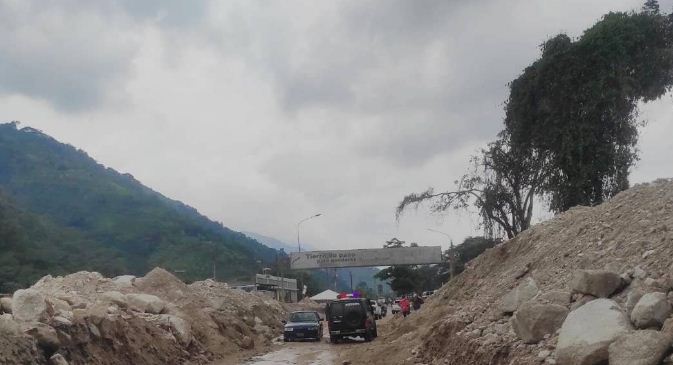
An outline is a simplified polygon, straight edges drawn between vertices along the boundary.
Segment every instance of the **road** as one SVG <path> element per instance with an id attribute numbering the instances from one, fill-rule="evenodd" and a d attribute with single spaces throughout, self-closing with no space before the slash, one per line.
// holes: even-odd
<path id="1" fill-rule="evenodd" d="M 318 342 L 296 342 L 284 343 L 274 350 L 264 355 L 253 358 L 248 361 L 241 365 L 337 365 L 337 359 L 340 352 L 354 346 L 363 346 L 361 338 L 351 340 L 345 343 L 333 344 L 329 343 L 329 335 L 325 325 L 325 333 L 322 341 Z M 377 326 L 379 326 L 379 331 L 392 316 L 389 316 L 377 322 Z"/>
<path id="2" fill-rule="evenodd" d="M 254 358 L 250 361 L 243 364 L 247 365 L 334 365 L 334 361 L 336 357 L 335 346 L 324 340 L 320 342 L 296 342 L 284 344 L 282 348 L 259 357 Z"/>

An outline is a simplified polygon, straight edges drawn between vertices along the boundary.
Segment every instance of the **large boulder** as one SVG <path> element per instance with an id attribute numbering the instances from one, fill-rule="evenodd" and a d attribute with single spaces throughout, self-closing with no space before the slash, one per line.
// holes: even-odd
<path id="1" fill-rule="evenodd" d="M 635 331 L 621 335 L 609 346 L 609 365 L 658 365 L 662 360 L 666 354 L 669 347 L 669 338 L 664 333 L 654 330 L 643 330 L 639 331 Z"/>
<path id="2" fill-rule="evenodd" d="M 163 311 L 166 306 L 165 302 L 156 296 L 148 294 L 137 294 L 127 294 L 126 296 L 129 307 L 137 311 L 142 312 L 155 314 L 159 314 Z"/>
<path id="3" fill-rule="evenodd" d="M 48 353 L 52 353 L 56 351 L 60 346 L 60 340 L 55 329 L 52 327 L 42 323 L 36 323 L 24 331 L 33 337 L 37 340 L 38 345 Z"/>
<path id="4" fill-rule="evenodd" d="M 183 345 L 189 345 L 192 339 L 192 332 L 190 323 L 179 317 L 173 315 L 163 314 L 161 318 L 169 328 L 179 342 Z"/>
<path id="5" fill-rule="evenodd" d="M 123 276 L 118 276 L 112 279 L 113 283 L 115 283 L 118 287 L 123 288 L 129 288 L 133 287 L 136 277 L 132 275 L 121 275 Z"/>
<path id="6" fill-rule="evenodd" d="M 108 291 L 103 293 L 100 297 L 101 300 L 108 303 L 115 304 L 121 307 L 125 307 L 128 305 L 128 301 L 126 295 L 121 293 L 122 292 L 114 291 Z"/>
<path id="7" fill-rule="evenodd" d="M 571 312 L 566 318 L 561 328 L 558 340 L 556 353 L 559 364 L 570 365 L 595 365 L 605 363 L 608 359 L 608 347 L 619 336 L 632 330 L 633 328 L 628 318 L 616 302 L 608 299 L 596 299 Z"/>
<path id="8" fill-rule="evenodd" d="M 20 326 L 13 318 L 10 314 L 2 314 L 0 317 L 0 336 L 16 335 L 20 334 L 21 330 Z"/>
<path id="9" fill-rule="evenodd" d="M 32 322 L 43 321 L 48 318 L 48 306 L 44 296 L 39 291 L 32 289 L 20 289 L 15 292 L 12 299 L 12 314 L 15 319 L 22 321 Z"/>
<path id="10" fill-rule="evenodd" d="M 667 294 L 660 292 L 654 292 L 652 293 L 648 293 L 642 296 L 633 309 L 630 316 L 633 323 L 637 328 L 659 327 L 663 325 L 664 321 L 668 318 L 671 313 L 671 306 L 667 300 Z"/>
<path id="11" fill-rule="evenodd" d="M 535 282 L 532 278 L 527 278 L 515 288 L 503 297 L 500 308 L 501 313 L 513 313 L 524 303 L 535 297 L 539 290 Z"/>
<path id="12" fill-rule="evenodd" d="M 536 343 L 543 339 L 545 335 L 554 333 L 562 324 L 568 313 L 567 307 L 555 304 L 544 304 L 530 303 L 522 306 L 512 317 L 511 322 L 513 328 L 518 337 L 526 343 Z"/>
<path id="13" fill-rule="evenodd" d="M 590 295 L 601 298 L 607 298 L 619 288 L 622 286 L 622 279 L 620 275 L 614 272 L 602 270 L 576 270 L 573 274 L 570 284 L 571 289 L 575 292 Z"/>
<path id="14" fill-rule="evenodd" d="M 4 297 L 0 298 L 0 313 L 7 313 L 11 314 L 12 312 L 12 299 L 9 297 Z"/>
<path id="15" fill-rule="evenodd" d="M 571 293 L 566 291 L 553 290 L 555 291 L 550 291 L 537 296 L 535 301 L 545 304 L 554 304 L 561 305 L 567 307 L 571 304 Z"/>

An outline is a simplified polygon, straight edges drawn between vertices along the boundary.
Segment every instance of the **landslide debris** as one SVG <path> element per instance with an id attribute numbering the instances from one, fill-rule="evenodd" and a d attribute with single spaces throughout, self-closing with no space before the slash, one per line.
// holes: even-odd
<path id="1" fill-rule="evenodd" d="M 389 328 L 377 341 L 348 349 L 340 355 L 340 360 L 360 364 L 508 365 L 557 364 L 563 365 L 672 364 L 673 324 L 671 313 L 673 297 L 673 180 L 661 179 L 654 182 L 635 186 L 597 207 L 576 207 L 549 220 L 534 226 L 517 237 L 487 251 L 470 263 L 464 272 L 429 298 L 423 308 L 405 319 L 393 319 Z"/>
<path id="2" fill-rule="evenodd" d="M 3 298 L 0 319 L 0 364 L 108 364 L 112 365 L 141 364 L 204 364 L 219 360 L 235 362 L 239 358 L 266 350 L 281 332 L 280 323 L 287 313 L 280 303 L 257 294 L 229 288 L 227 284 L 209 280 L 186 284 L 162 268 L 156 268 L 143 277 L 137 278 L 127 276 L 110 279 L 94 272 L 80 272 L 62 277 L 45 276 L 28 289 L 16 291 L 11 298 Z"/>

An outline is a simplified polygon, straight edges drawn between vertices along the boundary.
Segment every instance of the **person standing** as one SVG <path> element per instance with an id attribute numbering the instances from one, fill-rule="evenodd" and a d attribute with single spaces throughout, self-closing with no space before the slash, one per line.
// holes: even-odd
<path id="1" fill-rule="evenodd" d="M 406 296 L 403 296 L 399 303 L 401 311 L 403 315 L 403 317 L 405 317 L 410 314 L 410 303 Z"/>
<path id="2" fill-rule="evenodd" d="M 421 296 L 420 296 L 416 294 L 414 295 L 413 304 L 413 309 L 416 311 L 420 309 L 422 304 L 424 303 L 424 301 Z"/>

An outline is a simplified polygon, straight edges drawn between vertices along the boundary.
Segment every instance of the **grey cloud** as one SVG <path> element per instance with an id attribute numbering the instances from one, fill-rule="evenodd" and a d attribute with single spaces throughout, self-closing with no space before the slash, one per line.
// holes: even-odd
<path id="1" fill-rule="evenodd" d="M 41 2 L 4 2 L 0 3 L 0 52 L 4 55 L 0 59 L 0 94 L 18 94 L 48 101 L 58 109 L 69 111 L 76 111 L 90 108 L 99 104 L 106 94 L 119 92 L 117 80 L 128 71 L 130 59 L 136 46 L 129 36 L 114 33 L 116 29 L 102 15 L 72 12 L 66 9 L 46 5 Z"/>
<path id="2" fill-rule="evenodd" d="M 58 2 L 28 1 L 0 1 L 0 94 L 26 96 L 47 101 L 57 109 L 70 112 L 90 110 L 100 106 L 109 98 L 124 99 L 124 85 L 131 70 L 133 58 L 139 50 L 135 32 L 139 31 L 143 24 L 150 24 L 169 29 L 195 27 L 203 18 L 207 5 L 206 0 L 190 1 L 153 1 L 120 0 L 113 2 L 70 1 Z"/>
<path id="3" fill-rule="evenodd" d="M 181 0 L 119 0 L 120 6 L 130 15 L 138 19 L 145 20 L 152 20 L 157 21 L 160 25 L 172 27 L 183 27 L 194 26 L 202 21 L 208 7 L 208 0 L 191 0 L 187 1 Z"/>

